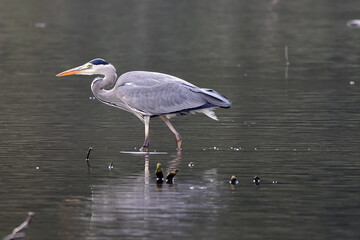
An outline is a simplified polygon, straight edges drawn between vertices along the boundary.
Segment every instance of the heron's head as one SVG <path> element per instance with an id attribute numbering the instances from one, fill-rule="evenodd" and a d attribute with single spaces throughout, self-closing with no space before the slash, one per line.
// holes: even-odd
<path id="1" fill-rule="evenodd" d="M 58 77 L 62 76 L 77 75 L 104 75 L 108 72 L 110 71 L 114 71 L 115 73 L 115 68 L 110 64 L 104 60 L 99 58 L 96 58 L 80 66 L 67 70 L 56 75 Z"/>

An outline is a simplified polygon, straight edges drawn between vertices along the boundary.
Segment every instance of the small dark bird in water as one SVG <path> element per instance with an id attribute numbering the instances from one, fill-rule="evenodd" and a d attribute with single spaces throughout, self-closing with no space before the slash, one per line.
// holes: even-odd
<path id="1" fill-rule="evenodd" d="M 172 183 L 174 182 L 174 178 L 179 170 L 177 169 L 176 169 L 172 171 L 167 174 L 166 178 L 166 182 L 168 183 Z"/>
<path id="2" fill-rule="evenodd" d="M 253 182 L 257 185 L 261 184 L 260 183 L 260 177 L 256 176 L 255 176 L 253 180 Z"/>
<path id="3" fill-rule="evenodd" d="M 237 185 L 235 184 L 239 184 L 238 183 L 237 179 L 235 175 L 233 175 L 230 180 L 230 184 Z"/>
<path id="4" fill-rule="evenodd" d="M 157 163 L 157 167 L 155 172 L 156 178 L 157 183 L 163 183 L 164 179 L 164 177 L 161 163 Z"/>

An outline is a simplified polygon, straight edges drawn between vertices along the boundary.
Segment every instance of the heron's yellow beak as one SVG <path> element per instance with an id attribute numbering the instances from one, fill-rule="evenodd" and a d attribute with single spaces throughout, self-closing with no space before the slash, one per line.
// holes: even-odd
<path id="1" fill-rule="evenodd" d="M 73 68 L 60 73 L 56 75 L 57 77 L 66 76 L 73 75 L 81 73 L 83 69 L 81 65 L 80 67 Z"/>

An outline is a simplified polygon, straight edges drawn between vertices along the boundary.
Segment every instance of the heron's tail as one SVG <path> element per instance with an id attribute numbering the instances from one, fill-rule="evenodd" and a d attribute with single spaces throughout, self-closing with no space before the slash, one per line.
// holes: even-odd
<path id="1" fill-rule="evenodd" d="M 224 96 L 220 94 L 214 90 L 210 89 L 201 88 L 200 91 L 208 103 L 212 104 L 212 105 L 224 108 L 229 108 L 232 104 L 230 100 Z"/>

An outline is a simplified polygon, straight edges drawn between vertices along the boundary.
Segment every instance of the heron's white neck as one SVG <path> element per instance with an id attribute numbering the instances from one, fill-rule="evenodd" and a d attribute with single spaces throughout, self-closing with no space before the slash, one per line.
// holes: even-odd
<path id="1" fill-rule="evenodd" d="M 116 71 L 114 67 L 110 64 L 106 66 L 108 67 L 102 69 L 101 73 L 98 74 L 105 76 L 103 78 L 99 77 L 95 78 L 92 83 L 91 85 L 91 89 L 93 93 L 96 98 L 102 101 L 107 102 L 108 93 L 110 88 L 115 84 L 117 77 Z"/>

